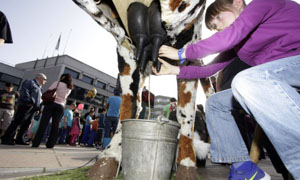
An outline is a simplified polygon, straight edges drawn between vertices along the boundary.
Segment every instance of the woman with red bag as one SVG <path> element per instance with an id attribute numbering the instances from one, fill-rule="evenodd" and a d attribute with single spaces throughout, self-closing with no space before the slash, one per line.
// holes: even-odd
<path id="1" fill-rule="evenodd" d="M 58 125 L 63 115 L 65 106 L 66 100 L 69 94 L 70 94 L 73 87 L 72 80 L 72 76 L 69 74 L 63 74 L 60 78 L 60 80 L 55 82 L 50 86 L 48 90 L 51 90 L 56 88 L 55 94 L 55 98 L 53 102 L 48 102 L 44 103 L 45 108 L 44 106 L 43 114 L 41 118 L 40 125 L 35 137 L 32 143 L 32 147 L 37 147 L 39 146 L 50 119 L 52 118 L 52 125 L 50 134 L 46 144 L 47 149 L 48 148 L 53 148 L 56 142 L 58 135 Z"/>

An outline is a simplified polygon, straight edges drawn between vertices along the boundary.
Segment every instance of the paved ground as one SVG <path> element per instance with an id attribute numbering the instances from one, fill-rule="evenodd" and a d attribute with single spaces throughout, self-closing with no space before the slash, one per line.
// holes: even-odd
<path id="1" fill-rule="evenodd" d="M 51 173 L 67 169 L 71 169 L 85 165 L 91 165 L 95 163 L 95 159 L 93 158 L 99 154 L 99 151 L 94 148 L 76 147 L 69 146 L 63 145 L 58 145 L 53 149 L 47 149 L 43 145 L 39 148 L 33 148 L 29 146 L 16 145 L 14 146 L 0 145 L 0 179 L 17 179 L 21 177 L 37 175 Z M 205 168 L 198 169 L 200 176 L 205 180 L 226 180 L 229 169 L 229 167 L 220 165 L 213 164 L 208 160 Z M 269 160 L 262 160 L 259 164 L 260 167 L 266 171 L 272 176 L 272 180 L 281 180 L 283 179 L 280 174 L 277 174 Z M 92 161 L 89 160 L 93 159 Z"/>
<path id="2" fill-rule="evenodd" d="M 50 173 L 82 166 L 87 164 L 91 165 L 95 163 L 95 160 L 92 160 L 89 164 L 88 162 L 99 154 L 99 150 L 94 149 L 96 148 L 75 147 L 63 145 L 58 145 L 51 149 L 46 148 L 43 144 L 40 148 L 33 148 L 29 146 L 16 145 L 14 146 L 0 145 L 0 179 L 16 179 L 17 177 L 28 176 L 45 173 Z"/>

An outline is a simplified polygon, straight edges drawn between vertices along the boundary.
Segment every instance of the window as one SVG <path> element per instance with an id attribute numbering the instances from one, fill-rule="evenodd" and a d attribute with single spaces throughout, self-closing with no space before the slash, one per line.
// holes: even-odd
<path id="1" fill-rule="evenodd" d="M 110 86 L 109 85 L 108 91 L 113 92 L 114 92 L 115 88 L 116 87 Z"/>
<path id="2" fill-rule="evenodd" d="M 103 102 L 104 96 L 100 94 L 97 94 L 95 98 L 93 99 L 92 104 L 94 104 L 94 105 L 102 107 L 103 106 Z"/>
<path id="3" fill-rule="evenodd" d="M 0 89 L 4 89 L 5 87 L 5 82 L 1 82 L 0 80 Z"/>
<path id="4" fill-rule="evenodd" d="M 67 73 L 71 75 L 72 77 L 73 78 L 78 79 L 79 77 L 79 72 L 77 72 L 66 67 L 64 71 L 64 73 Z"/>
<path id="5" fill-rule="evenodd" d="M 12 84 L 17 85 L 19 86 L 21 81 L 21 78 L 19 78 L 6 74 L 3 73 L 1 76 L 1 81 L 12 83 Z"/>
<path id="6" fill-rule="evenodd" d="M 106 88 L 106 84 L 100 81 L 97 81 L 96 86 L 97 87 L 102 88 L 100 89 L 105 89 Z"/>
<path id="7" fill-rule="evenodd" d="M 93 78 L 89 77 L 90 76 L 83 75 L 81 80 L 89 84 L 93 84 Z"/>

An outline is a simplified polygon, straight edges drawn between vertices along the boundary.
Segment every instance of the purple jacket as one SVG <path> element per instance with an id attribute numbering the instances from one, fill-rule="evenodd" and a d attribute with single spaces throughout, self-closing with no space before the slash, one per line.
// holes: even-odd
<path id="1" fill-rule="evenodd" d="M 252 66 L 254 66 L 282 58 L 300 54 L 300 5 L 293 1 L 289 0 L 253 0 L 243 11 L 231 26 L 225 28 L 222 32 L 218 32 L 209 38 L 197 42 L 197 43 L 188 45 L 186 49 L 186 58 L 191 60 L 205 57 L 208 55 L 223 52 L 213 60 L 213 64 L 201 67 L 199 66 L 189 66 L 181 67 L 178 78 L 185 79 L 192 79 L 206 77 L 210 76 L 214 74 L 225 67 L 230 63 L 234 56 L 238 55 L 243 61 Z"/>

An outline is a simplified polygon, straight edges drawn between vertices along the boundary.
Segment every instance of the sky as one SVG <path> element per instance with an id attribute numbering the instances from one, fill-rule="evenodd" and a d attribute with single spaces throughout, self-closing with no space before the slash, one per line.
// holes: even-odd
<path id="1" fill-rule="evenodd" d="M 99 26 L 89 15 L 82 10 L 70 0 L 0 0 L 0 10 L 7 16 L 12 32 L 14 44 L 6 44 L 0 47 L 0 62 L 14 66 L 15 64 L 58 55 L 66 54 L 114 77 L 117 77 L 118 71 L 116 49 L 116 43 L 112 35 Z M 150 81 L 150 91 L 157 95 L 163 95 L 173 97 L 177 97 L 177 89 L 175 76 L 151 76 Z M 200 87 L 196 103 L 204 103 L 204 96 Z M 203 38 L 210 36 L 213 33 L 208 31 L 204 28 L 203 33 Z M 54 51 L 60 34 L 61 36 L 59 51 Z M 207 7 L 213 0 L 208 0 Z M 145 82 L 148 89 L 148 81 Z M 300 0 L 296 0 L 299 4 Z"/>

